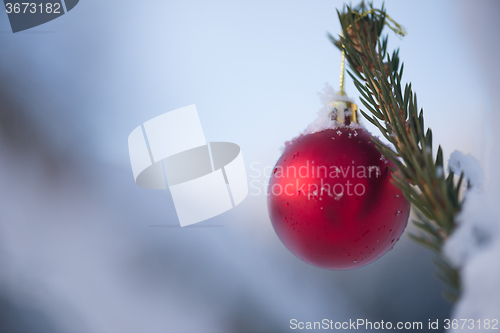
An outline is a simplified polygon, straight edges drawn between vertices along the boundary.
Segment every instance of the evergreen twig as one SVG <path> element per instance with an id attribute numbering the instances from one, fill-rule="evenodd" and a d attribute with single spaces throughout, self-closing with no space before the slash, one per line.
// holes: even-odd
<path id="1" fill-rule="evenodd" d="M 448 263 L 442 252 L 443 245 L 455 228 L 455 218 L 461 207 L 461 201 L 459 196 L 463 178 L 463 173 L 457 182 L 452 171 L 446 177 L 443 168 L 443 153 L 439 145 L 435 159 L 432 152 L 433 144 L 431 129 L 425 129 L 423 110 L 418 108 L 416 95 L 412 90 L 411 83 L 402 85 L 403 65 L 400 61 L 398 48 L 391 55 L 387 52 L 388 36 L 380 37 L 385 24 L 401 36 L 405 34 L 404 29 L 388 16 L 383 6 L 380 10 L 373 8 L 372 4 L 366 5 L 363 0 L 356 8 L 345 5 L 342 13 L 337 11 L 342 28 L 342 35 L 337 39 L 328 34 L 330 40 L 340 49 L 344 51 L 351 70 L 347 71 L 361 95 L 360 99 L 368 112 L 361 112 L 365 118 L 377 127 L 385 138 L 394 146 L 395 150 L 389 148 L 375 140 L 378 150 L 396 165 L 397 169 L 393 174 L 393 181 L 402 191 L 407 200 L 412 204 L 418 218 L 414 223 L 421 231 L 418 235 L 410 235 L 412 239 L 436 252 L 438 256 L 435 263 L 439 270 L 438 277 L 446 283 L 449 288 L 443 293 L 452 301 L 456 300 L 460 292 L 460 273 Z"/>

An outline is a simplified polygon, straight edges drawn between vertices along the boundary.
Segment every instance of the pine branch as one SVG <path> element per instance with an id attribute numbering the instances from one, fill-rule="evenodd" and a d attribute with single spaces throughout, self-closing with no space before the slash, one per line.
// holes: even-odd
<path id="1" fill-rule="evenodd" d="M 404 29 L 388 16 L 383 8 L 375 9 L 372 4 L 367 5 L 363 2 L 356 7 L 345 6 L 342 13 L 337 11 L 342 28 L 342 35 L 337 39 L 329 35 L 330 40 L 338 47 L 344 50 L 351 70 L 347 71 L 361 95 L 360 99 L 367 112 L 360 111 L 364 117 L 378 128 L 383 136 L 394 146 L 395 151 L 374 140 L 380 152 L 394 163 L 397 168 L 393 175 L 393 183 L 401 189 L 405 197 L 412 205 L 419 219 L 413 222 L 422 232 L 417 235 L 411 235 L 412 239 L 436 252 L 438 256 L 435 263 L 439 270 L 438 277 L 446 283 L 449 288 L 444 294 L 454 301 L 460 293 L 460 273 L 450 265 L 442 254 L 443 245 L 455 228 L 455 217 L 461 208 L 460 191 L 463 179 L 463 173 L 457 182 L 452 171 L 445 177 L 443 166 L 443 153 L 439 145 L 435 159 L 432 154 L 433 142 L 431 129 L 425 129 L 423 110 L 417 107 L 417 97 L 410 84 L 401 84 L 404 65 L 400 65 L 399 50 L 393 51 L 391 56 L 387 51 L 388 36 L 380 37 L 385 24 L 401 36 L 405 34 Z"/>

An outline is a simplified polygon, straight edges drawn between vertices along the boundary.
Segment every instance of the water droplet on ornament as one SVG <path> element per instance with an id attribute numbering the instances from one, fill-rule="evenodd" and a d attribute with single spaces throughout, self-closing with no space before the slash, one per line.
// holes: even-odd
<path id="1" fill-rule="evenodd" d="M 395 194 L 395 197 L 397 198 L 401 197 L 397 194 Z"/>
<path id="2" fill-rule="evenodd" d="M 339 129 L 336 133 L 340 136 L 342 133 Z"/>
<path id="3" fill-rule="evenodd" d="M 357 263 L 356 259 L 355 261 L 354 259 L 353 263 Z"/>
<path id="4" fill-rule="evenodd" d="M 348 136 L 349 139 L 353 138 L 352 137 L 352 133 L 349 133 Z"/>
<path id="5" fill-rule="evenodd" d="M 391 243 L 393 243 L 395 240 L 396 239 L 392 239 Z"/>
<path id="6" fill-rule="evenodd" d="M 357 136 L 358 135 L 357 131 L 354 131 L 354 136 Z"/>
<path id="7" fill-rule="evenodd" d="M 324 207 L 319 208 L 322 210 L 323 208 Z"/>
<path id="8" fill-rule="evenodd" d="M 395 215 L 399 215 L 403 212 L 398 210 Z"/>

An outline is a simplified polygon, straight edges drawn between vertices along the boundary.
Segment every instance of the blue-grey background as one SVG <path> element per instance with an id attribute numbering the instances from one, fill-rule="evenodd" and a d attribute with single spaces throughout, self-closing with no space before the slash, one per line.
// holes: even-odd
<path id="1" fill-rule="evenodd" d="M 266 198 L 251 187 L 249 197 L 235 209 L 191 228 L 175 228 L 177 217 L 168 191 L 143 190 L 134 184 L 128 156 L 127 137 L 136 126 L 162 113 L 196 103 L 207 140 L 236 142 L 242 149 L 250 181 L 264 189 L 266 181 L 259 173 L 276 162 L 282 144 L 302 131 L 314 118 L 320 103 L 317 94 L 327 82 L 338 90 L 340 54 L 326 38 L 326 31 L 337 34 L 340 30 L 335 9 L 342 7 L 342 1 L 107 1 L 85 0 L 66 15 L 36 28 L 12 35 L 6 13 L 0 11 L 0 332 L 288 332 L 290 319 L 313 321 L 327 318 L 336 321 L 364 318 L 374 321 L 426 321 L 450 317 L 451 305 L 441 297 L 442 284 L 433 276 L 432 254 L 404 237 L 385 257 L 361 269 L 343 272 L 327 271 L 303 263 L 287 251 L 273 232 L 267 213 Z M 500 5 L 495 1 L 391 1 L 385 1 L 389 14 L 409 30 L 403 40 L 391 35 L 390 47 L 400 47 L 405 66 L 405 81 L 411 81 L 425 112 L 426 124 L 433 128 L 435 141 L 443 146 L 446 159 L 455 148 L 485 160 L 495 143 L 486 140 L 498 87 L 498 42 Z M 347 94 L 357 97 L 353 84 L 347 79 Z M 363 122 L 376 135 L 377 130 Z"/>

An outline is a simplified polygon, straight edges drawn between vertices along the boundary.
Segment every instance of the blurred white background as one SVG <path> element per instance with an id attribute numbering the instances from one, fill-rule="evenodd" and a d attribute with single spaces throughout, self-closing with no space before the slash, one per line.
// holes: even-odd
<path id="1" fill-rule="evenodd" d="M 443 286 L 433 275 L 432 254 L 404 237 L 385 257 L 363 268 L 345 272 L 325 271 L 303 263 L 286 250 L 273 232 L 267 213 L 266 197 L 251 195 L 233 210 L 191 228 L 174 228 L 178 221 L 168 191 L 145 190 L 135 186 L 128 157 L 127 136 L 136 126 L 162 113 L 196 103 L 207 141 L 231 141 L 241 146 L 250 181 L 257 174 L 250 166 L 273 166 L 283 143 L 303 131 L 314 118 L 320 105 L 317 94 L 327 82 L 338 90 L 340 52 L 326 39 L 326 33 L 338 34 L 340 29 L 336 12 L 344 3 L 340 1 L 154 1 L 82 0 L 72 11 L 58 19 L 24 32 L 12 34 L 5 12 L 0 17 L 0 332 L 286 332 L 292 317 L 302 321 L 365 319 L 376 321 L 423 321 L 450 318 L 451 305 L 439 295 Z M 390 34 L 390 48 L 399 47 L 405 66 L 404 81 L 411 81 L 425 113 L 426 125 L 433 129 L 435 143 L 441 143 L 446 159 L 455 148 L 486 161 L 496 150 L 485 134 L 499 118 L 491 116 L 498 91 L 498 24 L 492 19 L 500 14 L 497 1 L 389 1 L 384 2 L 389 14 L 409 31 L 403 40 Z M 349 78 L 345 89 L 352 98 L 358 95 Z M 365 125 L 374 135 L 378 130 L 365 121 Z M 483 20 L 480 12 L 489 12 Z"/>

